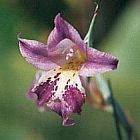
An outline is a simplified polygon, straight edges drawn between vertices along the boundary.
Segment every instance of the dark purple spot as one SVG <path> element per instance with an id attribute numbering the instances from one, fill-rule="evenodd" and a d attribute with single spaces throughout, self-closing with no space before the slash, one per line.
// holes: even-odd
<path id="1" fill-rule="evenodd" d="M 48 83 L 52 80 L 48 80 L 46 82 Z"/>
<path id="2" fill-rule="evenodd" d="M 65 87 L 65 91 L 68 87 L 68 86 L 67 84 Z"/>
<path id="3" fill-rule="evenodd" d="M 55 91 L 57 91 L 58 87 L 57 85 L 55 88 Z"/>
<path id="4" fill-rule="evenodd" d="M 70 81 L 70 78 L 67 82 L 67 85 Z"/>
<path id="5" fill-rule="evenodd" d="M 56 78 L 62 73 L 58 73 L 53 77 Z"/>
<path id="6" fill-rule="evenodd" d="M 52 78 L 50 77 L 47 79 L 50 80 Z"/>
<path id="7" fill-rule="evenodd" d="M 59 78 L 55 79 L 58 81 L 61 79 Z"/>

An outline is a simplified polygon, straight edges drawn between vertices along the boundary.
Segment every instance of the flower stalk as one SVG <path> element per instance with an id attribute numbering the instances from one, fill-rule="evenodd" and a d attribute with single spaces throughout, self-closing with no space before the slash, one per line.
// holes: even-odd
<path id="1" fill-rule="evenodd" d="M 87 43 L 88 46 L 93 47 L 95 47 L 93 45 L 93 41 L 94 29 L 95 21 L 99 7 L 97 3 L 95 2 L 96 7 L 95 8 L 92 20 L 88 31 L 84 39 L 84 42 Z"/>
<path id="2" fill-rule="evenodd" d="M 114 117 L 114 120 L 116 128 L 118 139 L 118 140 L 122 140 L 122 136 L 120 127 L 119 122 L 118 115 L 117 114 L 117 110 L 114 98 L 111 84 L 110 80 L 107 80 L 107 81 L 109 88 L 110 92 L 110 96 L 112 104 Z"/>
<path id="3" fill-rule="evenodd" d="M 88 31 L 84 39 L 85 43 L 87 43 L 88 46 L 93 47 L 93 35 L 94 31 L 95 19 L 97 15 L 97 12 L 99 7 L 97 3 L 95 3 L 96 5 L 93 17 Z M 108 80 L 108 85 L 110 90 L 111 96 L 110 94 L 111 97 L 112 105 L 114 113 L 114 119 L 116 127 L 117 134 L 118 138 L 118 140 L 122 140 L 122 137 L 120 127 L 118 118 L 116 108 L 114 99 L 111 86 L 110 82 Z M 87 79 L 87 80 L 89 84 L 90 78 Z M 96 79 L 99 79 L 97 78 L 99 77 L 95 76 Z"/>

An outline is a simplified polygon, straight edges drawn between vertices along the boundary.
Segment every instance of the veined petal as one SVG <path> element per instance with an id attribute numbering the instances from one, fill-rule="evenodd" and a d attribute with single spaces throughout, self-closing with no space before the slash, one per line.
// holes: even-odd
<path id="1" fill-rule="evenodd" d="M 36 96 L 33 92 L 33 90 L 36 86 L 37 85 L 42 74 L 42 71 L 38 70 L 40 71 L 37 71 L 35 75 L 35 79 L 33 80 L 32 85 L 28 91 L 27 94 L 27 98 L 30 99 L 34 99 L 35 98 L 36 100 Z"/>
<path id="2" fill-rule="evenodd" d="M 74 47 L 72 47 L 76 45 L 72 42 L 72 41 L 68 39 L 63 39 L 65 40 L 62 40 L 57 44 L 55 48 L 50 48 L 48 49 L 49 53 L 48 55 L 51 60 L 60 66 L 65 64 L 66 62 L 67 64 L 68 59 L 66 59 L 69 54 L 71 54 L 71 58 L 72 57 L 74 52 Z"/>
<path id="3" fill-rule="evenodd" d="M 75 44 L 69 39 L 66 38 L 64 39 L 57 44 L 55 48 L 48 48 L 48 56 L 50 59 L 52 61 L 62 67 L 64 67 L 64 64 L 66 69 L 67 66 L 74 70 L 77 66 L 77 68 L 81 66 L 86 60 L 86 54 L 80 47 Z"/>
<path id="4" fill-rule="evenodd" d="M 79 34 L 76 29 L 61 17 L 59 13 L 55 18 L 55 28 L 53 30 L 50 34 L 48 38 L 48 47 L 52 47 L 51 48 L 56 46 L 60 41 L 66 38 L 70 39 L 73 42 L 78 46 L 81 46 L 79 47 L 84 48 L 85 44 L 83 40 L 81 38 Z"/>
<path id="5" fill-rule="evenodd" d="M 81 106 L 82 106 L 85 100 L 85 92 L 84 88 L 83 88 L 79 77 L 77 73 L 77 72 L 70 70 L 72 71 L 64 71 L 60 69 L 62 68 L 59 68 L 55 70 L 51 70 L 47 72 L 43 71 L 41 71 L 41 75 L 39 77 L 35 83 L 34 81 L 34 85 L 30 91 L 29 95 L 30 94 L 31 96 L 31 93 L 37 95 L 37 102 L 38 106 L 46 106 L 50 108 L 53 111 L 60 115 L 63 119 L 63 125 L 73 125 L 74 123 L 74 121 L 73 120 L 69 118 L 71 114 L 71 113 L 75 113 L 80 114 L 81 110 Z"/>
<path id="6" fill-rule="evenodd" d="M 21 53 L 23 57 L 25 57 L 26 60 L 34 66 L 42 70 L 43 70 L 47 71 L 55 68 L 59 66 L 63 65 L 68 62 L 68 58 L 71 57 L 73 57 L 74 53 L 78 48 L 74 47 L 76 46 L 71 40 L 67 39 L 65 39 L 61 41 L 57 44 L 55 48 L 48 48 L 48 46 L 43 44 L 37 41 L 24 39 L 19 38 L 19 44 Z"/>
<path id="7" fill-rule="evenodd" d="M 25 57 L 26 61 L 36 67 L 43 70 L 48 70 L 56 68 L 58 65 L 50 60 L 48 57 L 48 49 L 46 45 L 37 41 L 33 40 L 30 40 L 18 38 L 19 42 L 20 51 L 23 57 Z"/>
<path id="8" fill-rule="evenodd" d="M 112 56 L 112 55 L 102 52 L 99 51 L 95 49 L 88 47 L 87 48 L 87 63 L 85 63 L 85 64 L 79 71 L 79 75 L 84 76 L 94 76 L 98 74 L 113 70 L 115 70 L 117 68 L 118 60 L 117 58 Z"/>

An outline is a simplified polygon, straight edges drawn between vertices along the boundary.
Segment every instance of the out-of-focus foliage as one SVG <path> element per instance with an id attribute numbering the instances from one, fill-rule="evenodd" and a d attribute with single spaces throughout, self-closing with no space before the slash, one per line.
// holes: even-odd
<path id="1" fill-rule="evenodd" d="M 16 36 L 20 31 L 24 37 L 39 40 L 45 42 L 47 41 L 47 37 L 50 31 L 50 25 L 52 29 L 52 19 L 57 12 L 62 10 L 62 12 L 68 21 L 74 25 L 84 35 L 88 28 L 87 26 L 89 23 L 91 18 L 93 6 L 90 0 L 79 0 L 75 3 L 74 0 L 57 1 L 59 0 L 52 1 L 48 0 L 46 4 L 43 4 L 44 1 L 33 1 L 41 4 L 35 6 L 43 6 L 44 8 L 39 8 L 34 12 L 30 12 L 33 5 L 31 5 L 32 2 L 16 0 L 11 1 L 5 0 L 1 0 L 0 3 L 0 65 L 1 63 L 0 72 L 0 140 L 60 140 L 69 139 L 77 140 L 106 139 L 117 139 L 115 129 L 114 123 L 111 116 L 109 114 L 95 110 L 87 104 L 83 107 L 83 111 L 80 117 L 75 117 L 77 124 L 72 127 L 65 127 L 61 126 L 61 119 L 54 113 L 40 113 L 36 108 L 34 103 L 26 99 L 25 94 L 35 74 L 35 69 L 31 66 L 27 64 L 19 54 L 18 46 Z M 109 15 L 104 18 L 109 22 L 104 22 L 100 19 L 103 15 L 102 10 L 107 8 L 106 3 L 108 6 L 108 13 L 113 11 L 114 8 L 122 2 L 117 3 L 113 5 L 108 1 L 105 2 L 99 1 L 100 10 L 97 19 L 96 26 L 97 28 L 95 32 L 95 43 L 97 39 L 99 40 L 104 39 L 104 41 L 100 43 L 101 48 L 115 55 L 121 60 L 117 71 L 106 75 L 111 77 L 115 96 L 124 107 L 130 111 L 135 121 L 135 125 L 137 126 L 138 132 L 140 132 L 140 119 L 139 121 L 140 113 L 139 109 L 140 103 L 140 93 L 139 95 L 140 87 L 139 85 L 140 81 L 140 64 L 139 66 L 140 58 L 140 20 L 139 16 L 140 10 L 139 6 L 140 2 L 138 1 L 134 1 L 128 5 L 126 0 L 125 2 L 126 6 L 124 10 L 122 7 L 121 13 L 114 22 L 113 30 L 107 35 L 105 27 L 110 25 L 112 19 Z M 113 14 L 114 20 L 116 13 Z M 45 9 L 48 4 L 49 8 Z M 86 10 L 84 9 L 92 9 L 90 10 Z M 46 22 L 46 24 L 40 22 Z"/>
<path id="2" fill-rule="evenodd" d="M 25 14 L 26 14 L 31 18 L 34 20 L 34 24 L 44 25 L 45 27 L 48 26 L 52 28 L 53 26 L 53 20 L 56 14 L 58 14 L 60 11 L 62 14 L 66 12 L 66 10 L 68 7 L 66 3 L 65 4 L 64 0 L 40 0 L 42 1 L 38 0 L 33 0 L 27 1 L 23 0 L 19 0 L 19 4 L 18 2 L 19 7 L 24 9 Z"/>
<path id="3" fill-rule="evenodd" d="M 115 89 L 116 95 L 120 100 L 123 105 L 131 112 L 134 118 L 137 129 L 140 130 L 139 120 L 140 114 L 138 106 L 139 106 L 140 99 L 139 95 L 140 87 L 139 85 L 140 81 L 140 64 L 139 66 L 140 58 L 140 38 L 139 40 L 140 32 L 140 27 L 139 29 L 140 24 L 140 20 L 139 16 L 140 10 L 139 5 L 139 1 L 137 1 L 137 2 L 126 8 L 125 11 L 118 22 L 117 22 L 115 27 L 106 40 L 101 44 L 102 48 L 106 48 L 106 51 L 110 52 L 115 55 L 119 57 L 120 61 L 118 69 L 115 73 L 116 74 L 109 74 Z"/>

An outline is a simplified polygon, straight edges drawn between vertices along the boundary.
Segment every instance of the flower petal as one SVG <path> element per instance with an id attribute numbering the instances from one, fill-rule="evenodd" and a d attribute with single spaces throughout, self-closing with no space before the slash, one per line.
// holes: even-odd
<path id="1" fill-rule="evenodd" d="M 73 42 L 78 46 L 81 46 L 79 47 L 84 48 L 85 44 L 83 40 L 81 38 L 79 34 L 73 26 L 71 25 L 60 16 L 60 14 L 58 14 L 55 18 L 55 27 L 51 33 L 50 34 L 48 38 L 48 47 L 52 47 L 51 48 L 56 46 L 60 41 L 66 38 L 70 39 Z"/>
<path id="2" fill-rule="evenodd" d="M 61 41 L 57 44 L 55 48 L 50 48 L 48 49 L 49 53 L 48 55 L 51 60 L 60 66 L 65 64 L 66 62 L 67 64 L 68 59 L 66 59 L 69 53 L 70 54 L 72 55 L 71 50 L 71 48 L 73 52 L 75 48 L 74 49 L 75 44 L 70 40 L 69 39 L 65 39 Z"/>
<path id="3" fill-rule="evenodd" d="M 109 54 L 102 52 L 99 51 L 95 49 L 88 47 L 87 48 L 87 55 L 88 59 L 86 64 L 79 70 L 79 75 L 84 76 L 94 76 L 98 74 L 113 70 L 117 68 L 118 60 L 117 58 L 112 56 Z"/>
<path id="4" fill-rule="evenodd" d="M 68 107 L 65 102 L 58 100 L 54 101 L 56 102 L 49 102 L 47 105 L 51 110 L 55 112 L 62 117 L 63 121 L 62 125 L 63 124 L 65 126 L 70 126 L 75 124 L 74 120 L 69 117 L 72 112 L 73 111 L 69 108 Z"/>
<path id="5" fill-rule="evenodd" d="M 32 88 L 29 93 L 30 95 L 32 94 L 36 94 L 37 96 L 37 103 L 39 107 L 48 105 L 46 106 L 50 108 L 50 109 L 60 115 L 63 119 L 63 125 L 73 125 L 74 123 L 74 121 L 68 117 L 72 114 L 70 113 L 75 113 L 80 114 L 81 110 L 81 106 L 82 106 L 85 100 L 85 92 L 84 88 L 83 88 L 79 77 L 77 73 L 74 73 L 74 71 L 64 71 L 58 68 L 57 70 L 52 70 L 47 72 L 43 71 L 41 71 L 41 73 L 38 77 L 40 78 L 36 78 L 36 82 L 34 82 L 34 86 L 32 86 Z"/>
<path id="6" fill-rule="evenodd" d="M 30 88 L 27 93 L 27 98 L 30 99 L 34 99 L 35 98 L 36 99 L 37 98 L 35 94 L 34 95 L 33 90 L 36 86 L 37 85 L 40 78 L 42 74 L 42 71 L 37 71 L 35 77 L 35 78 L 32 83 L 32 86 Z"/>
<path id="7" fill-rule="evenodd" d="M 75 44 L 70 40 L 69 39 L 65 39 L 59 42 L 55 48 L 49 48 L 45 45 L 43 43 L 39 43 L 38 41 L 23 39 L 19 38 L 19 44 L 21 53 L 23 57 L 25 57 L 26 60 L 34 66 L 42 70 L 48 71 L 49 70 L 53 69 L 66 63 L 67 63 L 68 60 L 66 58 L 69 56 L 67 55 L 72 55 L 71 50 L 74 51 L 75 47 L 74 49 Z"/>
<path id="8" fill-rule="evenodd" d="M 50 60 L 48 57 L 48 49 L 46 45 L 37 41 L 33 40 L 30 40 L 18 38 L 19 42 L 20 51 L 23 57 L 25 57 L 25 59 L 26 59 L 28 63 L 30 63 L 34 66 L 40 69 L 44 70 L 48 70 L 56 68 L 58 65 Z"/>

